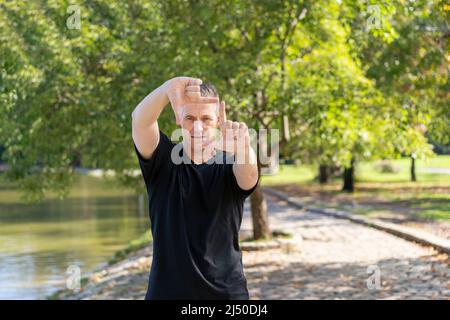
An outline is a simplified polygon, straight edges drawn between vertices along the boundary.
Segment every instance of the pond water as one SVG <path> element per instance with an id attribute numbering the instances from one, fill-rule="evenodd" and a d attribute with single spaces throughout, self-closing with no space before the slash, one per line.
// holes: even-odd
<path id="1" fill-rule="evenodd" d="M 104 179 L 87 176 L 79 176 L 69 197 L 61 200 L 56 197 L 48 199 L 39 204 L 27 204 L 19 199 L 19 192 L 0 186 L 0 299 L 44 299 L 57 289 L 66 289 L 66 282 L 74 267 L 79 268 L 82 276 L 109 260 L 116 251 L 125 247 L 129 241 L 139 237 L 150 228 L 148 214 L 147 195 L 137 195 L 133 192 L 119 188 L 111 188 Z"/>

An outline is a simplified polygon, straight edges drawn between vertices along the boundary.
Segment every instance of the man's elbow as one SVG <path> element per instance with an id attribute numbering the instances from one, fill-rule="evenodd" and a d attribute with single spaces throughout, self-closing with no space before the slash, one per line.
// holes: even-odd
<path id="1" fill-rule="evenodd" d="M 258 181 L 259 176 L 258 171 L 258 169 L 256 165 L 255 165 L 253 169 L 250 173 L 249 179 L 251 186 L 250 188 L 254 186 Z"/>
<path id="2" fill-rule="evenodd" d="M 236 179 L 241 189 L 245 190 L 249 190 L 255 186 L 257 184 L 258 180 L 258 169 L 256 165 L 250 170 L 245 170 L 247 171 L 243 174 L 239 174 L 239 172 L 235 175 L 237 179 Z"/>
<path id="3" fill-rule="evenodd" d="M 256 175 L 254 176 L 250 176 L 241 187 L 244 190 L 249 190 L 253 188 L 258 182 L 258 176 Z"/>
<path id="4" fill-rule="evenodd" d="M 131 113 L 131 119 L 134 120 L 136 116 L 136 109 L 134 109 Z"/>
<path id="5" fill-rule="evenodd" d="M 139 118 L 137 113 L 135 109 L 131 114 L 131 122 L 132 128 L 136 128 L 139 127 Z"/>

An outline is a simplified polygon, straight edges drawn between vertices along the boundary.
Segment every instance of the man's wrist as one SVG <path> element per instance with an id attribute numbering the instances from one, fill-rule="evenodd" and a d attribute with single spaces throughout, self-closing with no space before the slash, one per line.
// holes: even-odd
<path id="1" fill-rule="evenodd" d="M 236 147 L 233 153 L 234 157 L 237 162 L 237 164 L 243 164 L 247 165 L 250 164 L 255 164 L 256 162 L 256 154 L 250 144 L 246 144 L 243 148 L 240 148 Z"/>

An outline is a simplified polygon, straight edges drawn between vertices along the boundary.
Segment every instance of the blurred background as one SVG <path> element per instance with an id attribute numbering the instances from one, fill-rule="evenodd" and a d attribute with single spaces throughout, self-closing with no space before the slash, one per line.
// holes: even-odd
<path id="1" fill-rule="evenodd" d="M 170 78 L 183 75 L 197 77 L 214 84 L 229 106 L 228 118 L 246 122 L 250 128 L 280 130 L 279 153 L 270 156 L 279 158 L 280 166 L 263 178 L 250 200 L 254 218 L 253 239 L 260 239 L 272 236 L 262 187 L 270 187 L 297 197 L 307 204 L 348 210 L 355 213 L 421 229 L 450 240 L 450 181 L 449 70 L 450 4 L 446 1 L 352 1 L 324 0 L 316 1 L 132 0 L 128 1 L 0 0 L 0 299 L 43 299 L 65 283 L 67 269 L 71 264 L 90 271 L 149 229 L 147 197 L 131 139 L 131 113 L 142 98 Z M 168 134 L 176 127 L 172 111 L 167 107 L 159 121 L 160 128 Z"/>

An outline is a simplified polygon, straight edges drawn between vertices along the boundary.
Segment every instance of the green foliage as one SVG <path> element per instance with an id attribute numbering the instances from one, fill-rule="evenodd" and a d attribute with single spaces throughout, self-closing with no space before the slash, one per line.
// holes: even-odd
<path id="1" fill-rule="evenodd" d="M 139 101 L 168 78 L 183 75 L 195 76 L 216 84 L 223 99 L 232 107 L 228 116 L 246 122 L 253 128 L 282 128 L 282 116 L 289 117 L 291 140 L 282 142 L 282 155 L 311 163 L 347 167 L 350 162 L 412 154 L 424 159 L 433 153 L 427 137 L 444 144 L 449 142 L 448 100 L 449 96 L 448 65 L 446 54 L 448 50 L 448 12 L 444 8 L 444 1 L 295 1 L 151 0 L 117 1 L 95 0 L 80 3 L 80 29 L 70 29 L 67 25 L 69 0 L 33 1 L 0 1 L 0 144 L 4 149 L 2 159 L 12 167 L 7 178 L 18 182 L 31 199 L 42 199 L 52 190 L 63 196 L 67 194 L 73 180 L 73 168 L 78 165 L 116 170 L 120 182 L 136 186 L 140 178 L 132 175 L 130 169 L 138 169 L 132 144 L 130 114 Z M 159 120 L 162 129 L 169 132 L 176 127 L 173 115 L 168 107 Z M 381 19 L 380 28 L 368 28 L 369 6 L 378 6 Z"/>

